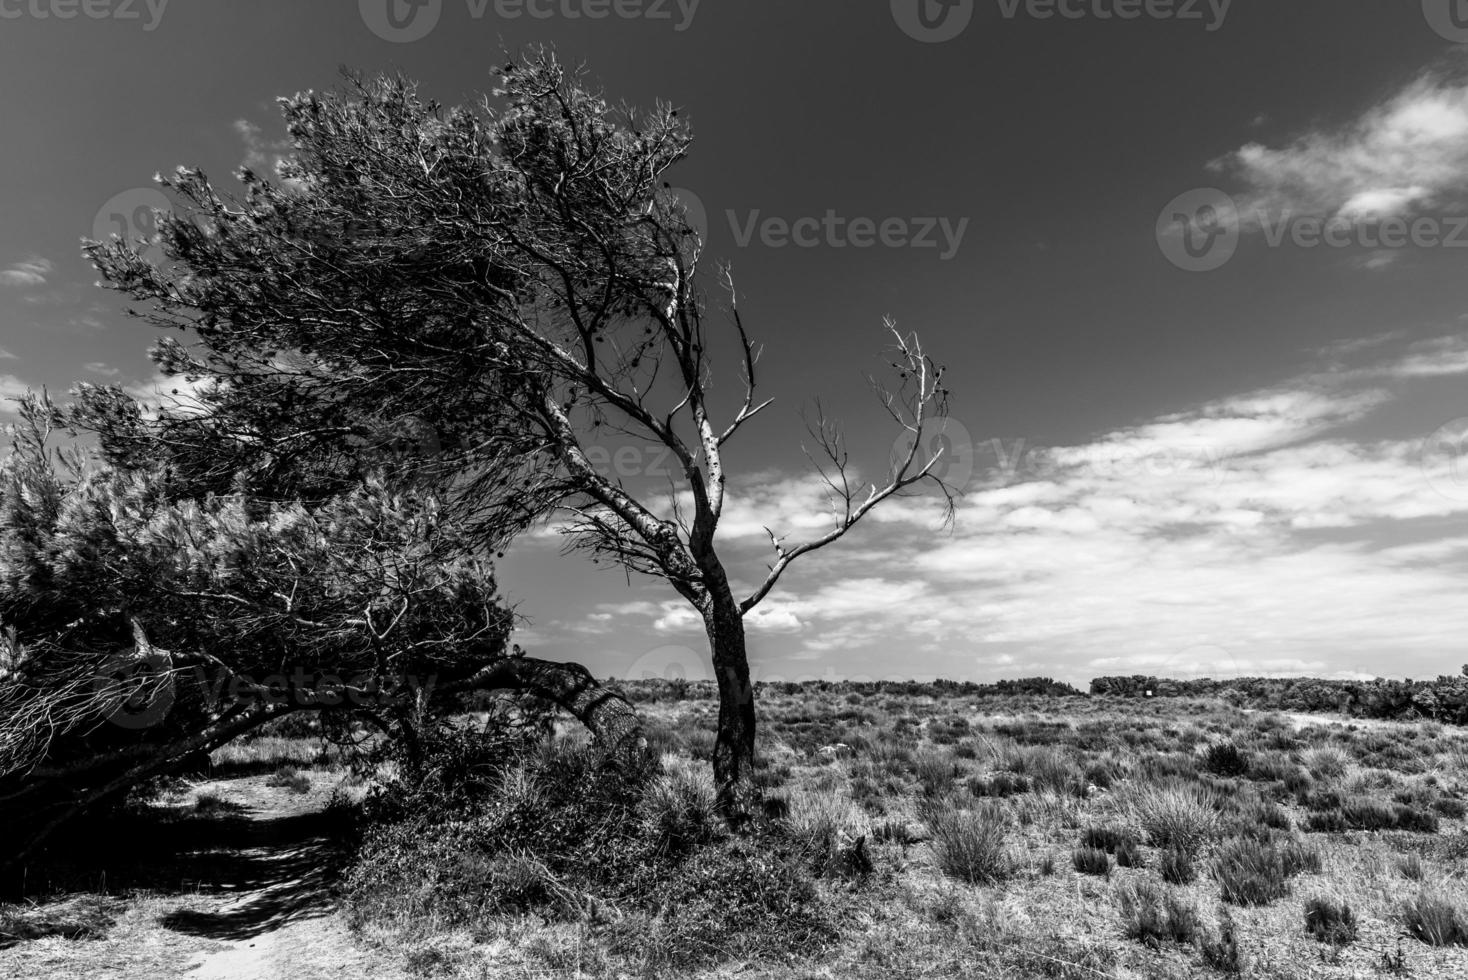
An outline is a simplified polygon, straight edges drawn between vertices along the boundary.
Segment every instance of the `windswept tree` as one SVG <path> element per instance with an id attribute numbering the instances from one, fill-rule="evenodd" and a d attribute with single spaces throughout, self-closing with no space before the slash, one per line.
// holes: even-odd
<path id="1" fill-rule="evenodd" d="M 817 460 L 838 505 L 829 530 L 798 543 L 771 531 L 773 555 L 763 579 L 737 591 L 714 540 L 727 500 L 726 446 L 769 404 L 757 389 L 759 350 L 739 313 L 729 271 L 702 269 L 703 246 L 664 177 L 691 149 L 691 132 L 667 104 L 642 113 L 616 108 L 549 54 L 538 54 L 500 70 L 501 88 L 476 104 L 443 109 L 402 78 L 351 78 L 343 91 L 280 100 L 292 151 L 273 174 L 239 171 L 243 192 L 227 195 L 194 169 L 162 181 L 176 208 L 158 216 L 158 241 L 93 243 L 89 253 L 107 281 L 139 302 L 151 323 L 186 331 L 153 352 L 164 371 L 203 382 L 192 410 L 116 424 L 115 391 L 84 391 L 81 412 L 116 451 L 134 437 L 155 452 L 160 445 L 201 486 L 291 472 L 294 456 L 315 451 L 343 461 L 391 436 L 406 442 L 412 470 L 450 496 L 463 520 L 491 547 L 537 519 L 559 520 L 574 547 L 665 581 L 694 607 L 704 624 L 720 699 L 714 766 L 722 810 L 735 823 L 751 810 L 756 718 L 743 620 L 799 558 L 835 542 L 885 499 L 930 485 L 950 507 L 954 496 L 923 449 L 947 405 L 942 369 L 891 323 L 893 378 L 875 390 L 909 446 L 874 484 L 858 481 L 837 426 L 821 418 L 812 426 Z M 587 447 L 608 430 L 668 448 L 677 470 L 667 496 L 631 486 L 596 467 Z M 716 405 L 710 349 L 720 331 L 736 353 L 743 397 Z M 142 248 L 156 244 L 168 258 L 155 266 L 144 260 Z"/>
<path id="2" fill-rule="evenodd" d="M 287 713 L 315 709 L 331 719 L 358 719 L 412 746 L 423 725 L 453 704 L 452 695 L 472 688 L 527 691 L 569 710 L 595 730 L 619 763 L 639 764 L 641 735 L 630 705 L 581 676 L 522 655 L 509 646 L 513 615 L 499 599 L 489 564 L 475 558 L 436 499 L 400 493 L 376 476 L 313 506 L 233 494 L 181 499 L 166 469 L 121 469 L 75 451 L 58 455 L 48 441 L 46 405 L 31 401 L 13 449 L 0 465 L 0 820 L 0 866 L 22 860 L 60 823 Z"/>

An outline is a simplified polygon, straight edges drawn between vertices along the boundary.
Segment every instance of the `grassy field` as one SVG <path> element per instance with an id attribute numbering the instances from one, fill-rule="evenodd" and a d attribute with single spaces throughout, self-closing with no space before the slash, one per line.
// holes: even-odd
<path id="1" fill-rule="evenodd" d="M 414 892 L 388 890 L 379 900 L 348 896 L 350 914 L 324 911 L 315 928 L 352 926 L 351 941 L 378 975 L 486 977 L 689 975 L 760 977 L 1040 977 L 1083 978 L 1468 976 L 1468 884 L 1464 880 L 1468 739 L 1460 729 L 1246 712 L 1214 703 L 1173 700 L 934 698 L 809 689 L 764 698 L 760 782 L 771 817 L 770 830 L 798 860 L 803 909 L 818 908 L 820 940 L 807 946 L 752 941 L 726 948 L 716 927 L 696 937 L 707 949 L 695 966 L 658 954 L 659 915 L 676 919 L 677 909 L 633 910 L 577 894 L 569 883 L 533 910 L 461 918 L 439 914 L 431 896 L 453 890 L 441 868 Z M 0 966 L 38 977 L 78 975 L 80 952 L 106 938 L 109 921 L 136 924 L 144 907 L 170 907 L 158 890 L 70 888 L 31 904 L 0 909 L 0 931 L 105 906 L 86 931 L 21 941 L 0 952 Z M 642 703 L 666 771 L 649 813 L 665 822 L 672 811 L 706 837 L 718 837 L 707 771 L 714 705 L 695 691 L 691 697 Z M 271 737 L 218 754 L 214 782 L 176 791 L 168 806 L 228 810 L 233 788 L 245 780 L 276 799 L 325 797 L 346 775 L 306 739 Z M 537 866 L 540 885 L 555 878 L 529 856 L 474 867 L 490 877 Z"/>

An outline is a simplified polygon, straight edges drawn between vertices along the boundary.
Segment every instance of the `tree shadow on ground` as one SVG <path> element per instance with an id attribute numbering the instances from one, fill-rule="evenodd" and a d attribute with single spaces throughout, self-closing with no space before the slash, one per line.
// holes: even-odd
<path id="1" fill-rule="evenodd" d="M 116 813 L 107 821 L 89 821 L 52 847 L 49 861 L 31 870 L 32 889 L 51 904 L 83 892 L 121 894 L 135 891 L 188 896 L 187 905 L 160 918 L 161 925 L 174 931 L 218 940 L 249 939 L 288 923 L 330 914 L 333 906 L 332 891 L 344 858 L 344 829 L 340 820 L 301 801 L 291 801 L 282 807 L 262 807 L 215 799 L 206 809 L 184 815 L 155 811 Z"/>

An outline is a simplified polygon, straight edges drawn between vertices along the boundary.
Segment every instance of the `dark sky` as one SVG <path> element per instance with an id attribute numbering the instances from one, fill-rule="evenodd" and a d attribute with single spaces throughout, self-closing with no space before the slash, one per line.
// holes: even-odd
<path id="1" fill-rule="evenodd" d="M 734 455 L 739 503 L 726 538 L 737 574 L 751 582 L 761 565 L 761 524 L 818 529 L 820 512 L 800 454 L 800 411 L 814 395 L 847 420 L 855 458 L 874 474 L 893 443 L 861 378 L 879 365 L 884 313 L 915 330 L 952 371 L 954 427 L 975 473 L 955 531 L 939 533 L 932 502 L 909 501 L 791 576 L 750 625 L 763 677 L 941 675 L 977 679 L 1043 673 L 1074 679 L 1118 671 L 1435 674 L 1459 669 L 1468 477 L 1452 467 L 1468 406 L 1465 251 L 1422 239 L 1385 249 L 1371 235 L 1393 220 L 1451 232 L 1468 188 L 1468 99 L 1452 24 L 1429 4 L 1260 0 L 1128 7 L 1127 0 L 1070 0 L 1072 16 L 1034 17 L 1056 5 L 967 0 L 948 14 L 972 19 L 953 39 L 927 44 L 905 33 L 923 0 L 683 0 L 444 0 L 413 7 L 400 0 L 173 0 L 0 0 L 0 132 L 0 390 L 105 379 L 149 390 L 148 331 L 126 320 L 79 255 L 77 240 L 144 201 L 151 174 L 188 163 L 218 176 L 281 152 L 273 97 L 335 84 L 338 66 L 405 71 L 434 99 L 457 103 L 491 87 L 490 66 L 538 41 L 586 64 L 612 97 L 644 105 L 662 97 L 684 107 L 699 141 L 675 177 L 709 212 L 709 254 L 733 262 L 746 321 L 766 344 L 764 383 L 778 404 Z M 580 655 L 601 673 L 701 671 L 698 636 L 669 589 L 585 568 L 545 535 L 522 544 L 502 567 L 503 586 L 533 621 L 522 641 L 545 655 Z M 1238 211 L 1222 216 L 1237 252 L 1209 272 L 1179 269 L 1180 226 L 1167 233 L 1169 201 L 1202 187 L 1225 191 Z M 843 229 L 863 220 L 914 235 L 931 226 L 938 247 L 852 246 Z M 1340 222 L 1344 246 L 1270 243 L 1274 224 L 1316 218 Z M 830 215 L 842 234 L 782 247 L 757 229 Z M 413 40 L 386 40 L 390 2 Z"/>

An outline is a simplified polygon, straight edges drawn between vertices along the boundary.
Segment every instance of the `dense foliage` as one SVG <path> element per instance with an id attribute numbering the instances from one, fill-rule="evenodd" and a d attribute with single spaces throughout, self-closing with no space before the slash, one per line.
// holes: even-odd
<path id="1" fill-rule="evenodd" d="M 505 657 L 512 614 L 499 602 L 490 568 L 472 557 L 434 499 L 400 493 L 375 478 L 313 506 L 236 494 L 181 498 L 165 468 L 123 469 L 77 452 L 53 453 L 44 424 L 45 406 L 33 402 L 13 449 L 0 465 L 0 704 L 0 801 L 15 830 L 5 845 L 11 854 L 29 842 L 20 823 L 39 830 L 276 717 L 306 708 L 357 711 L 385 726 L 424 711 L 435 689 Z"/>

